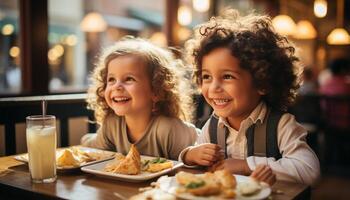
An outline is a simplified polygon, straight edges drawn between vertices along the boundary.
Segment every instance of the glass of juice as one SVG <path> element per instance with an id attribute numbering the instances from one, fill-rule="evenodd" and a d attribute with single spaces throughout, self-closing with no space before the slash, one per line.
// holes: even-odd
<path id="1" fill-rule="evenodd" d="M 37 183 L 50 183 L 55 181 L 57 177 L 56 172 L 56 148 L 57 144 L 56 127 L 56 121 L 55 116 L 49 115 L 35 115 L 26 117 L 26 133 L 27 145 L 29 161 L 29 166 L 30 174 L 32 182 Z"/>

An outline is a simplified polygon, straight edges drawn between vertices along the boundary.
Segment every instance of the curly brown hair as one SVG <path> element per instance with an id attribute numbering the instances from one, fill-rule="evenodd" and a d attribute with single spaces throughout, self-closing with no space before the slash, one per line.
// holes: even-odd
<path id="1" fill-rule="evenodd" d="M 107 104 L 104 97 L 104 92 L 107 84 L 108 64 L 114 59 L 118 57 L 127 55 L 134 56 L 143 60 L 147 67 L 152 90 L 158 98 L 158 100 L 155 104 L 153 115 L 162 115 L 170 117 L 174 117 L 189 121 L 192 121 L 193 107 L 193 102 L 192 98 L 193 90 L 191 86 L 189 78 L 185 78 L 186 70 L 181 60 L 175 58 L 169 50 L 161 48 L 143 39 L 130 36 L 126 36 L 116 43 L 103 51 L 95 68 L 91 75 L 91 79 L 92 83 L 89 87 L 87 101 L 89 109 L 94 110 L 95 117 L 98 123 L 101 124 L 107 115 L 114 113 L 112 109 Z"/>
<path id="2" fill-rule="evenodd" d="M 249 71 L 252 76 L 254 86 L 266 94 L 261 98 L 272 108 L 285 111 L 295 100 L 297 90 L 300 85 L 300 75 L 302 68 L 297 57 L 295 55 L 295 48 L 291 42 L 285 37 L 279 34 L 273 29 L 270 17 L 253 13 L 242 17 L 237 10 L 229 9 L 224 11 L 222 15 L 217 17 L 213 17 L 207 22 L 199 25 L 195 28 L 194 36 L 185 43 L 186 55 L 187 58 L 194 68 L 194 78 L 199 86 L 202 82 L 201 76 L 202 58 L 216 48 L 223 47 L 230 49 L 232 56 L 236 57 L 240 62 L 240 67 Z"/>

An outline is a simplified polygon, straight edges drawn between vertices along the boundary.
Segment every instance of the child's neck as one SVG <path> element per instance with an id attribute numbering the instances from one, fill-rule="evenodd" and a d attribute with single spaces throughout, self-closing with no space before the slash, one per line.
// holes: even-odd
<path id="1" fill-rule="evenodd" d="M 145 115 L 129 116 L 125 116 L 126 123 L 128 130 L 128 136 L 130 140 L 131 143 L 135 143 L 141 139 L 145 132 L 152 118 L 152 116 L 150 113 L 149 115 Z"/>
<path id="2" fill-rule="evenodd" d="M 235 118 L 229 117 L 228 116 L 227 121 L 231 127 L 237 131 L 239 131 L 241 123 L 244 119 L 245 118 Z"/>

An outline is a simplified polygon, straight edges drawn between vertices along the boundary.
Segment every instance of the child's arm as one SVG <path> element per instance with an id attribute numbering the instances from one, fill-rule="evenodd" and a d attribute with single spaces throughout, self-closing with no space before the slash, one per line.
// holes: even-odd
<path id="1" fill-rule="evenodd" d="M 220 170 L 224 169 L 229 171 L 229 172 L 233 174 L 249 175 L 253 172 L 250 169 L 246 160 L 235 159 L 233 158 L 227 158 L 229 159 L 222 160 L 218 162 L 217 162 L 212 166 L 209 169 L 209 171 L 213 171 Z"/>
<path id="2" fill-rule="evenodd" d="M 252 172 L 251 177 L 254 179 L 258 181 L 268 183 L 271 187 L 276 181 L 276 176 L 273 172 L 271 168 L 265 165 L 258 165 L 254 171 Z"/>
<path id="3" fill-rule="evenodd" d="M 297 123 L 293 115 L 289 114 L 284 114 L 281 118 L 278 127 L 278 143 L 279 149 L 283 157 L 277 161 L 273 158 L 251 156 L 246 159 L 250 169 L 254 170 L 257 165 L 261 164 L 268 165 L 273 171 L 276 175 L 277 180 L 281 180 L 302 183 L 311 185 L 316 182 L 320 174 L 320 167 L 318 159 L 316 155 L 311 148 L 307 145 L 306 140 L 307 132 L 301 125 Z"/>
<path id="4" fill-rule="evenodd" d="M 215 162 L 223 158 L 223 153 L 218 145 L 209 143 L 205 143 L 197 146 L 191 147 L 185 154 L 183 158 L 184 163 L 188 165 L 193 165 L 210 166 L 214 164 L 214 162 Z"/>
<path id="5" fill-rule="evenodd" d="M 192 159 L 190 154 L 190 159 L 187 159 L 187 161 L 185 161 L 185 157 L 189 150 L 190 150 L 193 148 L 202 144 L 206 144 L 210 143 L 210 139 L 208 131 L 209 121 L 209 119 L 202 128 L 202 130 L 197 139 L 194 146 L 191 146 L 186 148 L 182 150 L 179 156 L 179 159 L 177 160 L 184 162 L 185 166 L 188 167 L 195 167 L 201 164 L 195 163 Z M 206 164 L 205 166 L 207 166 Z"/>
<path id="6" fill-rule="evenodd" d="M 111 142 L 113 142 L 112 135 L 106 135 L 109 134 L 116 134 L 117 129 L 113 126 L 113 127 L 108 126 L 109 123 L 106 122 L 111 120 L 107 119 L 106 120 L 103 124 L 97 131 L 97 133 L 89 134 L 84 135 L 81 139 L 81 145 L 89 147 L 107 150 L 111 150 L 116 151 L 116 146 Z"/>
<path id="7" fill-rule="evenodd" d="M 81 145 L 84 146 L 101 149 L 108 150 L 114 150 L 114 149 L 111 144 L 110 146 L 109 144 L 106 140 L 102 132 L 100 128 L 97 132 L 98 133 L 93 133 L 85 134 L 81 139 Z"/>

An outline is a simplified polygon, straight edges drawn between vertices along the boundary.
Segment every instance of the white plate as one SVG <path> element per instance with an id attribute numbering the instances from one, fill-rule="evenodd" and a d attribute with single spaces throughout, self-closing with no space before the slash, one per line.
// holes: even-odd
<path id="1" fill-rule="evenodd" d="M 87 147 L 76 147 L 74 148 L 78 148 L 82 151 L 88 153 L 101 153 L 103 156 L 103 158 L 98 160 L 88 162 L 84 162 L 82 163 L 78 166 L 57 166 L 57 170 L 61 171 L 70 170 L 75 170 L 88 165 L 93 164 L 104 161 L 113 159 L 115 154 L 115 152 L 114 152 L 103 150 Z M 16 160 L 28 163 L 28 155 L 26 152 L 25 154 L 21 154 L 14 157 Z M 61 149 L 57 149 L 56 153 L 56 157 L 60 155 L 61 151 L 62 151 L 69 148 L 65 148 Z"/>
<path id="2" fill-rule="evenodd" d="M 177 193 L 176 191 L 179 186 L 180 186 L 177 182 L 175 176 L 170 177 L 166 176 L 163 176 L 158 179 L 159 186 L 160 184 L 160 189 L 176 196 L 183 199 L 194 200 L 209 200 L 220 199 L 216 196 L 202 197 L 193 195 L 189 193 Z M 236 198 L 234 199 L 245 200 L 255 200 L 266 199 L 271 193 L 271 188 L 266 184 L 262 184 L 262 189 L 257 193 L 253 195 L 247 196 L 243 196 L 238 192 L 236 190 Z M 249 177 L 245 176 L 237 175 L 233 175 L 237 178 L 236 179 L 238 185 L 244 182 L 249 181 Z M 224 200 L 228 200 L 230 199 L 226 199 Z"/>
<path id="3" fill-rule="evenodd" d="M 182 166 L 183 166 L 183 163 L 181 162 L 171 160 L 169 160 L 173 162 L 173 167 L 171 168 L 165 169 L 161 171 L 153 173 L 149 172 L 142 171 L 140 174 L 136 175 L 129 175 L 121 174 L 110 172 L 105 172 L 104 169 L 106 165 L 112 162 L 113 162 L 113 160 L 110 160 L 106 161 L 91 165 L 87 166 L 81 168 L 81 170 L 85 172 L 94 174 L 96 175 L 114 179 L 119 180 L 130 182 L 140 182 L 148 180 L 162 175 L 168 173 L 173 170 Z M 141 155 L 141 160 L 151 160 L 156 158 L 157 157 L 145 156 Z"/>

